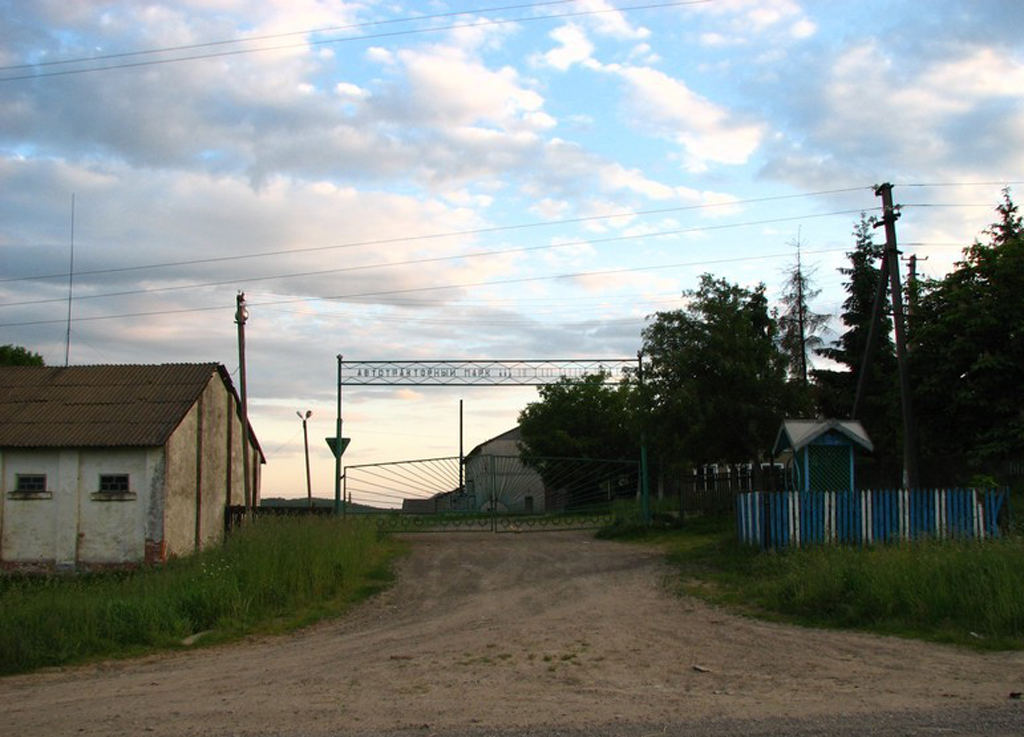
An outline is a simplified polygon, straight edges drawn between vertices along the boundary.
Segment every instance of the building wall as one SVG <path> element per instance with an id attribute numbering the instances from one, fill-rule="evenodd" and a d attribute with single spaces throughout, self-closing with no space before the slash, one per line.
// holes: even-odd
<path id="1" fill-rule="evenodd" d="M 146 535 L 146 518 L 152 485 L 148 476 L 150 451 L 143 449 L 105 450 L 79 451 L 78 531 L 77 550 L 70 562 L 89 564 L 126 563 L 137 561 L 144 555 Z M 129 475 L 129 494 L 121 495 L 99 493 L 99 479 L 101 474 L 125 474 Z"/>
<path id="2" fill-rule="evenodd" d="M 196 449 L 199 414 L 198 402 L 189 411 L 166 443 L 165 489 L 163 523 L 163 542 L 167 556 L 180 556 L 189 554 L 195 550 L 196 509 L 195 505 L 197 460 Z"/>
<path id="3" fill-rule="evenodd" d="M 154 477 L 161 465 L 162 451 L 158 449 L 115 449 L 11 450 L 0 452 L 2 487 L 0 527 L 0 562 L 14 565 L 28 563 L 68 568 L 77 565 L 117 565 L 141 561 L 146 550 L 147 522 L 153 488 L 161 485 Z M 98 491 L 100 474 L 128 474 L 130 491 L 125 494 L 103 494 Z M 38 494 L 18 494 L 16 478 L 20 474 L 46 474 L 47 490 Z"/>
<path id="4" fill-rule="evenodd" d="M 224 383 L 215 376 L 167 442 L 166 491 L 164 517 L 164 538 L 167 556 L 187 555 L 195 549 L 223 540 L 225 507 L 228 503 L 235 504 L 244 504 L 243 433 L 236 401 Z M 250 447 L 250 463 L 254 469 L 251 480 L 254 498 L 258 499 L 260 458 L 255 447 Z"/>
<path id="5" fill-rule="evenodd" d="M 225 505 L 244 503 L 242 426 L 233 394 L 215 373 L 198 401 L 191 408 L 163 448 L 37 449 L 0 449 L 0 563 L 15 566 L 28 564 L 59 567 L 116 565 L 165 561 L 169 556 L 184 555 L 223 539 Z M 128 494 L 99 494 L 100 474 L 129 474 Z M 39 494 L 18 494 L 16 478 L 18 474 L 46 474 L 47 490 Z M 257 449 L 251 447 L 252 489 L 258 500 L 260 460 Z"/>
<path id="6" fill-rule="evenodd" d="M 525 466 L 519 459 L 518 441 L 514 439 L 495 439 L 480 446 L 479 453 L 465 458 L 465 480 L 467 491 L 475 496 L 477 509 L 489 509 L 493 492 L 499 511 L 544 513 L 547 507 L 543 480 L 535 471 Z"/>

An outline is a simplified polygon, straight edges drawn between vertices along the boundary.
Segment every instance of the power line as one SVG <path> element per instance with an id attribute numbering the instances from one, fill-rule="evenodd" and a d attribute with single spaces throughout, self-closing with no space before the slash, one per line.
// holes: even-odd
<path id="1" fill-rule="evenodd" d="M 483 20 L 422 29 L 410 29 L 330 39 L 310 40 L 299 43 L 282 44 L 250 49 L 239 49 L 182 56 L 169 59 L 153 59 L 77 69 L 69 69 L 0 78 L 1 83 L 133 68 L 145 67 L 282 50 L 403 36 L 442 31 L 551 20 L 641 10 L 658 9 L 711 3 L 716 0 L 676 0 L 671 2 L 654 3 L 624 7 L 529 16 L 512 19 Z"/>
<path id="2" fill-rule="evenodd" d="M 627 273 L 638 273 L 660 270 L 774 259 L 791 257 L 789 252 L 773 254 L 655 265 L 646 266 L 517 278 L 457 284 L 435 285 L 397 290 L 383 290 L 349 294 L 314 297 L 308 296 L 248 303 L 250 307 L 267 306 L 313 301 L 339 301 L 369 297 L 379 297 L 455 289 L 464 289 L 491 286 L 499 286 L 599 276 L 608 276 Z M 205 312 L 224 309 L 223 305 L 210 306 L 84 317 L 77 318 L 77 322 L 182 314 L 194 312 Z M 62 321 L 48 320 L 38 320 L 15 323 L 3 323 L 0 327 L 17 327 L 46 324 Z M 847 251 L 846 247 L 835 249 L 823 249 L 806 252 L 812 255 Z"/>
<path id="3" fill-rule="evenodd" d="M 482 14 L 512 10 L 518 10 L 571 3 L 576 0 L 549 0 L 542 2 L 503 6 L 397 18 L 315 28 L 270 34 L 247 36 L 240 38 L 211 41 L 141 50 L 112 53 L 74 58 L 4 66 L 0 66 L 0 72 L 24 69 L 101 61 L 207 48 L 321 33 L 409 22 L 416 22 L 468 15 Z"/>
<path id="4" fill-rule="evenodd" d="M 641 210 L 626 211 L 573 218 L 514 224 L 475 229 L 360 241 L 330 245 L 268 251 L 263 252 L 122 267 L 76 271 L 78 277 L 187 266 L 230 262 L 276 256 L 292 256 L 299 254 L 373 246 L 471 236 L 583 223 L 627 217 L 635 217 L 763 203 L 809 197 L 848 193 L 863 190 L 872 191 L 871 187 L 862 186 L 787 195 L 781 195 L 750 199 Z M 35 280 L 66 278 L 66 273 L 0 278 L 0 283 Z M 868 207 L 864 211 L 874 210 L 878 207 Z"/>
<path id="5" fill-rule="evenodd" d="M 403 261 L 361 265 L 286 274 L 276 274 L 258 277 L 249 277 L 243 280 L 247 284 L 255 282 L 301 278 L 415 265 L 422 265 L 457 260 L 576 247 L 584 245 L 597 245 L 643 238 L 655 238 L 745 227 L 773 224 L 816 218 L 855 214 L 864 210 L 858 209 L 746 222 L 663 231 L 636 236 L 631 234 L 614 236 L 599 239 L 581 240 L 537 246 L 530 246 L 445 256 L 428 257 Z M 236 278 L 220 281 L 148 288 L 79 296 L 78 300 L 129 296 L 180 291 L 238 284 L 240 280 Z M 65 301 L 64 296 L 0 304 L 0 307 L 25 306 Z"/>
<path id="6" fill-rule="evenodd" d="M 1007 186 L 1024 184 L 1024 181 L 990 181 L 986 182 L 944 182 L 922 183 L 903 183 L 894 185 L 900 187 L 913 187 L 917 188 L 942 187 L 960 187 L 983 186 Z"/>

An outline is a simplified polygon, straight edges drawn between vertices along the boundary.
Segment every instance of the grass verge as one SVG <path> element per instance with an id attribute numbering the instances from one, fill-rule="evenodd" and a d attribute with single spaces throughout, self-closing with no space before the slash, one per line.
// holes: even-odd
<path id="1" fill-rule="evenodd" d="M 678 590 L 748 614 L 818 627 L 851 628 L 970 646 L 979 649 L 1024 649 L 1024 542 L 1024 538 L 1015 535 L 996 541 L 923 541 L 899 545 L 859 548 L 824 546 L 766 554 L 737 545 L 732 518 L 690 520 L 681 530 L 622 530 L 613 536 L 661 545 L 679 572 Z"/>
<path id="2" fill-rule="evenodd" d="M 23 672 L 42 667 L 184 647 L 183 640 L 200 632 L 202 644 L 216 643 L 254 633 L 285 631 L 336 614 L 390 584 L 392 563 L 403 547 L 392 538 L 378 536 L 375 525 L 366 521 L 325 518 L 266 518 L 232 534 L 223 545 L 164 565 L 117 573 L 0 577 L 0 674 Z"/>

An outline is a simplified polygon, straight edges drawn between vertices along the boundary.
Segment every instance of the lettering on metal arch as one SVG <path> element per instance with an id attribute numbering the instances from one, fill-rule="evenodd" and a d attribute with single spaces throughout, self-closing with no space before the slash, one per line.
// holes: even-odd
<path id="1" fill-rule="evenodd" d="M 515 360 L 370 361 L 342 361 L 339 374 L 341 385 L 412 386 L 537 386 L 555 382 L 563 378 L 575 379 L 604 372 L 607 383 L 618 383 L 636 370 L 636 359 L 613 359 Z"/>

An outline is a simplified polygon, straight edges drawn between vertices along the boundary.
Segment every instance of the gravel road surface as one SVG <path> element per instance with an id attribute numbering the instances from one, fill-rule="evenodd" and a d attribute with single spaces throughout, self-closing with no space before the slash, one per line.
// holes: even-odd
<path id="1" fill-rule="evenodd" d="M 951 647 L 864 634 L 806 629 L 740 617 L 667 591 L 670 572 L 655 549 L 593 539 L 588 533 L 443 534 L 414 536 L 411 555 L 400 562 L 398 585 L 341 618 L 290 635 L 249 640 L 231 645 L 0 679 L 1 733 L 19 737 L 66 735 L 264 735 L 297 736 L 395 734 L 465 737 L 537 735 L 695 735 L 1024 735 L 1024 703 L 1009 696 L 1024 691 L 1024 653 L 981 654 Z"/>

